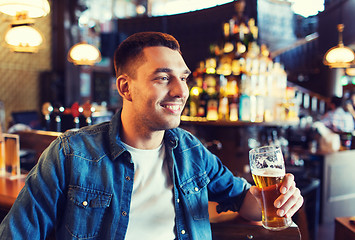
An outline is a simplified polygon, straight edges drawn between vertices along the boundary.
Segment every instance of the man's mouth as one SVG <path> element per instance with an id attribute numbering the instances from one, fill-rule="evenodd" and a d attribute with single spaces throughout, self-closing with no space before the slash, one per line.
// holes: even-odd
<path id="1" fill-rule="evenodd" d="M 180 113 L 182 108 L 182 105 L 180 104 L 164 104 L 161 106 L 173 113 Z"/>

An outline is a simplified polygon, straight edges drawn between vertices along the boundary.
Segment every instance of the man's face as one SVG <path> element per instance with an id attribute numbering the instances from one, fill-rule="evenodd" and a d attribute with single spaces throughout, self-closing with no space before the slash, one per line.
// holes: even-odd
<path id="1" fill-rule="evenodd" d="M 352 94 L 351 97 L 352 104 L 355 105 L 355 94 Z"/>
<path id="2" fill-rule="evenodd" d="M 190 72 L 179 52 L 166 47 L 146 47 L 143 51 L 146 60 L 136 68 L 136 77 L 130 81 L 130 90 L 132 101 L 131 105 L 134 115 L 135 120 L 141 127 L 146 128 L 150 131 L 164 130 L 177 127 L 180 123 L 180 116 L 189 94 L 188 88 L 186 80 Z"/>

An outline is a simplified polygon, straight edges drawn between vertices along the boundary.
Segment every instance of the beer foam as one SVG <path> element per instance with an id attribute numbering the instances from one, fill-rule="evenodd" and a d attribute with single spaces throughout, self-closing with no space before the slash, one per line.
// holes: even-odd
<path id="1" fill-rule="evenodd" d="M 252 174 L 259 176 L 268 177 L 283 177 L 285 175 L 285 171 L 284 169 L 272 168 L 268 168 L 266 169 L 256 169 L 252 170 Z"/>

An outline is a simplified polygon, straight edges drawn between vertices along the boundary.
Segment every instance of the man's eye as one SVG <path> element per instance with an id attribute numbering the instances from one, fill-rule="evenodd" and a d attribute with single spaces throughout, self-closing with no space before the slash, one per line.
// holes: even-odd
<path id="1" fill-rule="evenodd" d="M 168 81 L 169 79 L 169 77 L 167 76 L 158 76 L 154 79 L 161 81 Z"/>

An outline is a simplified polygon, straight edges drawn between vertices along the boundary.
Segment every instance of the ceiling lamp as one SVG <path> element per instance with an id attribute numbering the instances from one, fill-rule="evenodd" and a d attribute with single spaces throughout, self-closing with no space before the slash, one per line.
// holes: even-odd
<path id="1" fill-rule="evenodd" d="M 81 43 L 76 44 L 69 50 L 68 57 L 68 61 L 72 62 L 76 65 L 93 65 L 98 62 L 101 61 L 101 54 L 99 50 L 94 46 L 85 42 L 81 42 Z"/>
<path id="2" fill-rule="evenodd" d="M 352 67 L 348 68 L 345 70 L 346 74 L 346 75 L 351 76 L 355 76 L 355 67 Z"/>
<path id="3" fill-rule="evenodd" d="M 29 25 L 31 24 L 25 24 L 21 25 L 12 25 L 5 35 L 5 41 L 10 49 L 15 52 L 22 52 L 33 53 L 38 52 L 39 47 L 42 43 L 43 42 L 43 38 L 40 32 L 39 32 L 34 28 Z"/>
<path id="4" fill-rule="evenodd" d="M 19 13 L 25 13 L 30 18 L 37 18 L 45 16 L 50 12 L 50 8 L 49 4 L 47 0 L 0 0 L 0 12 L 4 13 L 11 16 L 15 16 Z"/>
<path id="5" fill-rule="evenodd" d="M 343 45 L 342 34 L 344 28 L 344 24 L 340 24 L 336 27 L 338 27 L 339 37 L 339 41 L 338 45 L 328 50 L 324 56 L 323 61 L 324 64 L 329 66 L 331 68 L 345 68 L 349 67 L 352 62 L 354 61 L 355 57 L 353 50 Z"/>

